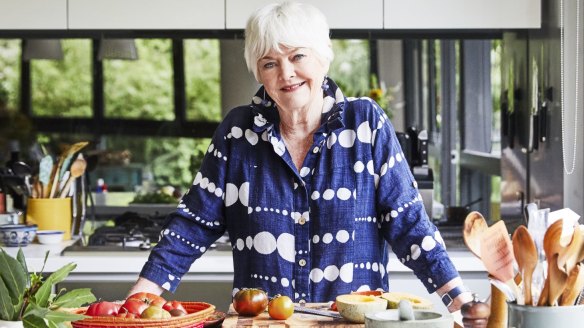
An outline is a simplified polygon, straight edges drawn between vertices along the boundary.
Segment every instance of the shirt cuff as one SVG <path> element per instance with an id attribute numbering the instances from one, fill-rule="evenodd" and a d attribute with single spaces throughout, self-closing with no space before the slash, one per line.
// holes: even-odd
<path id="1" fill-rule="evenodd" d="M 159 266 L 149 261 L 144 265 L 141 271 L 140 276 L 149 280 L 157 284 L 169 292 L 174 293 L 180 283 L 181 279 L 182 278 L 178 277 Z"/>

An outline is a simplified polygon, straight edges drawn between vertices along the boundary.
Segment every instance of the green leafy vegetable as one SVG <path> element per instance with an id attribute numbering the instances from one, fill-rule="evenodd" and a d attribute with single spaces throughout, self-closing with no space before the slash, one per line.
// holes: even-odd
<path id="1" fill-rule="evenodd" d="M 10 256 L 1 248 L 0 251 L 0 320 L 9 321 L 23 321 L 24 328 L 55 328 L 66 327 L 64 323 L 83 319 L 87 316 L 62 311 L 61 309 L 79 307 L 97 300 L 89 289 L 76 289 L 68 292 L 64 289 L 60 290 L 58 294 L 52 294 L 53 286 L 58 283 L 64 281 L 72 270 L 76 267 L 75 263 L 70 263 L 57 270 L 44 279 L 42 273 L 29 273 L 27 267 L 24 255 L 20 249 L 17 255 L 17 260 Z M 48 251 L 45 256 L 44 268 L 48 258 Z"/>

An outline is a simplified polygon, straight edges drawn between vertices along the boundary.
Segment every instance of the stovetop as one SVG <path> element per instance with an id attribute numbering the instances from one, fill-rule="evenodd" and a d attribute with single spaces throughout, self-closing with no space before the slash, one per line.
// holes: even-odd
<path id="1" fill-rule="evenodd" d="M 166 220 L 166 216 L 148 216 L 131 212 L 126 212 L 114 219 L 115 226 L 105 226 L 96 229 L 93 234 L 86 239 L 86 243 L 81 239 L 72 245 L 64 249 L 62 254 L 74 253 L 79 256 L 82 253 L 99 255 L 94 253 L 106 253 L 109 255 L 116 253 L 146 253 L 158 242 L 161 230 Z M 226 235 L 220 238 L 209 249 L 224 251 L 231 251 L 232 249 L 229 239 Z"/>

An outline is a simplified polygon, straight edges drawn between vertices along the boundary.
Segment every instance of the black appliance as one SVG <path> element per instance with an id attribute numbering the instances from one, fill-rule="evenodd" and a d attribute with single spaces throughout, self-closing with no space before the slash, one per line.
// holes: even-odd
<path id="1" fill-rule="evenodd" d="M 397 132 L 396 134 L 413 175 L 418 185 L 418 188 L 422 196 L 423 202 L 429 217 L 433 219 L 433 202 L 434 192 L 433 171 L 428 165 L 428 134 L 426 130 L 419 131 L 415 126 L 411 126 L 404 132 Z"/>

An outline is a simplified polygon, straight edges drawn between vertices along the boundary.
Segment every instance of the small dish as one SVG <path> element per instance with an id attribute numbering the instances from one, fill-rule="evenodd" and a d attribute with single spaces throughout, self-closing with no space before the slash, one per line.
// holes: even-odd
<path id="1" fill-rule="evenodd" d="M 215 311 L 215 312 L 208 316 L 205 321 L 203 327 L 206 328 L 214 328 L 221 327 L 223 322 L 224 321 L 226 317 L 226 313 L 219 311 Z"/>
<path id="2" fill-rule="evenodd" d="M 11 224 L 6 225 L 0 225 L 0 243 L 1 243 L 8 247 L 22 247 L 26 246 L 34 240 L 36 233 L 37 229 L 38 229 L 37 225 L 31 225 L 17 224 L 15 225 Z"/>
<path id="3" fill-rule="evenodd" d="M 61 243 L 63 241 L 64 231 L 62 230 L 39 230 L 36 235 L 39 243 L 42 244 L 48 245 Z"/>

